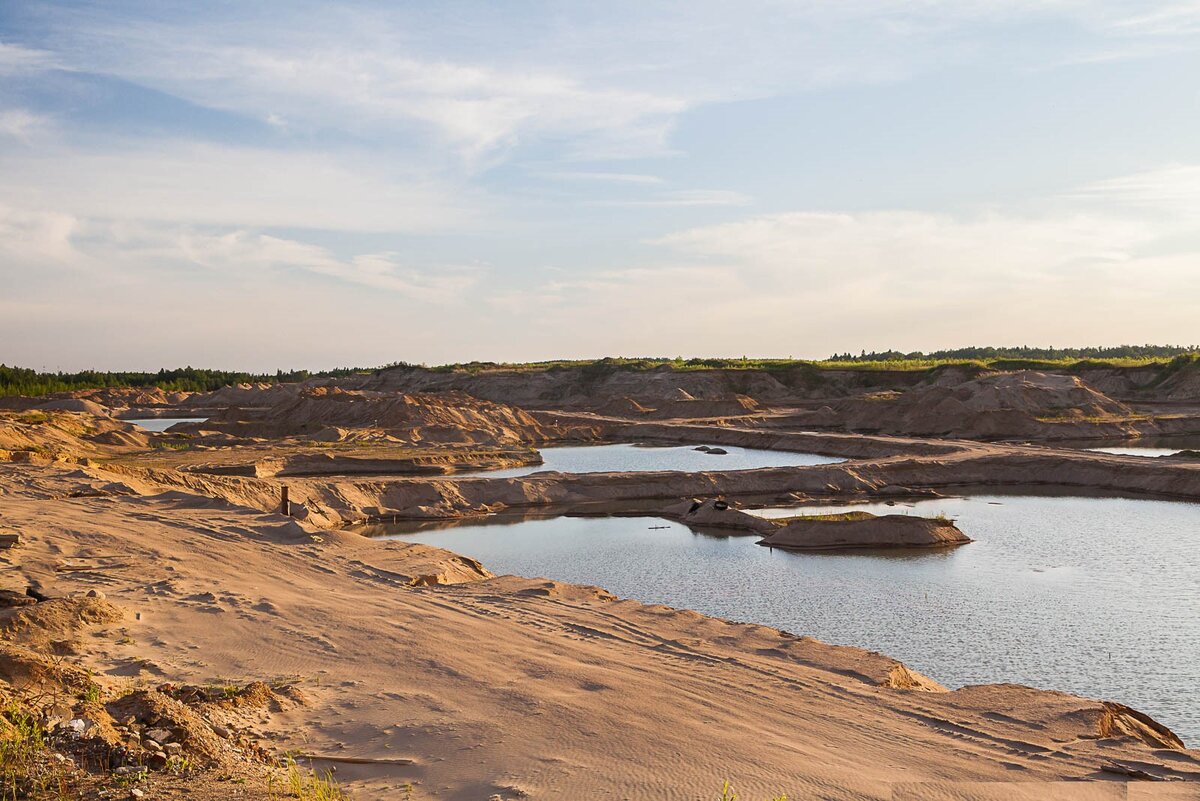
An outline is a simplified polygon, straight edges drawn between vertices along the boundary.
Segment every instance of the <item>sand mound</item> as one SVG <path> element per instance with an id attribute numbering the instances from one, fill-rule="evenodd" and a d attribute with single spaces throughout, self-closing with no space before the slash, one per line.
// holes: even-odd
<path id="1" fill-rule="evenodd" d="M 102 598 L 94 597 L 75 597 L 48 600 L 31 606 L 24 606 L 0 611 L 0 637 L 24 645 L 43 647 L 53 641 L 74 635 L 83 628 L 119 621 L 124 617 L 120 608 Z"/>
<path id="2" fill-rule="evenodd" d="M 370 429 L 383 431 L 400 441 L 469 444 L 531 443 L 547 439 L 540 424 L 529 414 L 515 407 L 476 399 L 461 393 L 398 395 L 319 387 L 304 390 L 264 409 L 228 408 L 201 424 L 205 430 L 216 430 L 245 437 L 332 436 L 336 429 Z"/>
<path id="3" fill-rule="evenodd" d="M 37 409 L 45 411 L 66 411 L 86 413 L 102 417 L 109 417 L 109 410 L 103 406 L 92 401 L 79 398 L 65 398 L 51 401 L 40 405 Z"/>
<path id="4" fill-rule="evenodd" d="M 952 373 L 945 373 L 932 382 L 905 392 L 890 391 L 875 393 L 836 404 L 836 410 L 849 429 L 921 436 L 948 436 L 969 438 L 1036 437 L 1051 435 L 1059 428 L 1061 436 L 1070 436 L 1072 424 L 1091 428 L 1103 421 L 1117 427 L 1133 418 L 1132 409 L 1087 385 L 1077 377 L 1028 371 L 988 375 L 962 382 Z"/>
<path id="5" fill-rule="evenodd" d="M 227 386 L 211 392 L 191 394 L 183 403 L 183 407 L 214 408 L 243 406 L 258 407 L 274 405 L 299 395 L 303 385 L 299 384 L 290 384 L 245 383 Z"/>
<path id="6" fill-rule="evenodd" d="M 598 414 L 606 416 L 624 417 L 645 415 L 653 411 L 629 397 L 625 397 L 609 401 L 593 409 Z"/>
<path id="7" fill-rule="evenodd" d="M 151 690 L 135 692 L 107 705 L 108 712 L 117 721 L 128 721 L 132 719 L 137 726 L 169 733 L 171 742 L 178 742 L 192 759 L 197 758 L 209 764 L 219 761 L 226 751 L 223 741 L 200 715 L 183 703 L 165 694 Z"/>
<path id="8" fill-rule="evenodd" d="M 794 518 L 789 523 L 760 541 L 760 545 L 796 550 L 822 550 L 872 548 L 909 548 L 950 547 L 971 542 L 951 521 L 904 515 L 888 515 L 879 517 L 863 514 L 832 517 Z"/>
<path id="9" fill-rule="evenodd" d="M 0 450 L 29 452 L 48 457 L 56 455 L 84 455 L 100 451 L 97 445 L 146 447 L 149 440 L 147 436 L 130 424 L 107 417 L 78 412 L 37 409 L 21 412 L 0 412 Z"/>

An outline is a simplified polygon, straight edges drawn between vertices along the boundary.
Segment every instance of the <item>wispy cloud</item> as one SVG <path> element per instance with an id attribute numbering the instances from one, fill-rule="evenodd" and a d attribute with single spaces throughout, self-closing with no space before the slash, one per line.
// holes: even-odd
<path id="1" fill-rule="evenodd" d="M 51 129 L 51 121 L 49 117 L 20 108 L 0 109 L 0 137 L 5 137 L 19 141 L 25 144 L 31 144 L 35 138 L 43 135 Z"/>
<path id="2" fill-rule="evenodd" d="M 601 206 L 656 207 L 726 206 L 742 206 L 751 203 L 751 198 L 743 193 L 729 190 L 680 190 L 676 191 L 660 192 L 648 197 L 642 198 L 591 201 L 591 205 Z"/>
<path id="3" fill-rule="evenodd" d="M 170 245 L 175 251 L 164 254 L 213 269 L 232 271 L 263 269 L 299 270 L 427 302 L 445 301 L 458 296 L 476 284 L 482 271 L 477 266 L 445 265 L 417 269 L 403 264 L 396 253 L 373 253 L 356 255 L 346 259 L 336 257 L 328 249 L 305 242 L 243 231 L 219 235 L 188 233 L 179 235 Z"/>
<path id="4" fill-rule="evenodd" d="M 53 53 L 48 51 L 0 41 L 0 77 L 15 75 L 49 68 L 56 65 L 56 59 Z"/>
<path id="5" fill-rule="evenodd" d="M 266 149 L 166 141 L 145 146 L 82 150 L 59 146 L 32 151 L 0 151 L 0 203 L 68 212 L 82 217 L 204 225 L 313 228 L 346 231 L 432 231 L 463 223 L 478 213 L 479 197 L 469 189 L 415 174 L 398 173 L 361 156 L 333 156 L 320 152 Z"/>
<path id="6" fill-rule="evenodd" d="M 555 171 L 542 174 L 546 178 L 563 181 L 591 182 L 617 184 L 652 185 L 659 185 L 665 182 L 660 176 L 646 174 L 611 172 L 598 171 L 594 172 L 584 171 Z"/>

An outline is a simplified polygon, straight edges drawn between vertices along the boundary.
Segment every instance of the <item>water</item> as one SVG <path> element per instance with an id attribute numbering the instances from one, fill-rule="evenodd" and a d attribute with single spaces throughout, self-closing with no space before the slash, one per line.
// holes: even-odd
<path id="1" fill-rule="evenodd" d="M 1151 457 L 1172 456 L 1185 449 L 1200 450 L 1200 436 L 1173 436 L 1169 437 L 1154 437 L 1109 441 L 1086 440 L 1057 443 L 1067 447 L 1072 447 L 1097 452 L 1121 455 Z"/>
<path id="2" fill-rule="evenodd" d="M 756 546 L 756 538 L 708 535 L 656 518 L 555 518 L 518 521 L 497 516 L 486 522 L 390 535 L 398 539 L 419 541 L 478 558 L 492 571 L 603 586 L 621 596 L 695 610 L 727 619 L 764 624 L 827 641 L 879 650 L 950 686 L 998 682 L 1014 682 L 1126 703 L 1155 717 L 1192 744 L 1200 741 L 1200 586 L 1200 505 L 1147 500 L 991 495 L 924 501 L 910 507 L 877 505 L 805 507 L 804 512 L 825 513 L 849 508 L 884 513 L 948 514 L 976 542 L 946 551 L 793 553 Z M 761 511 L 765 516 L 797 514 L 797 509 Z"/>
<path id="3" fill-rule="evenodd" d="M 525 476 L 535 472 L 552 471 L 571 473 L 617 472 L 637 472 L 663 470 L 695 472 L 709 470 L 738 470 L 771 467 L 829 464 L 845 461 L 839 458 L 792 452 L 719 446 L 729 452 L 724 455 L 714 455 L 695 450 L 695 446 L 654 446 L 623 444 L 592 446 L 576 446 L 545 448 L 541 451 L 544 461 L 542 465 L 495 470 L 466 472 L 458 475 L 500 478 Z"/>
<path id="4" fill-rule="evenodd" d="M 204 422 L 208 418 L 146 418 L 144 419 L 127 419 L 124 421 L 138 426 L 150 432 L 161 432 L 178 423 Z"/>

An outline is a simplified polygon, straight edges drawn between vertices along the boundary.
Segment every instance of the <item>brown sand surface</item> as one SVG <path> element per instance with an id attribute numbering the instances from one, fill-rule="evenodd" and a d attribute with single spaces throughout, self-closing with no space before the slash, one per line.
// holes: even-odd
<path id="1" fill-rule="evenodd" d="M 533 578 L 491 577 L 482 566 L 438 549 L 314 529 L 282 517 L 179 490 L 150 495 L 150 485 L 115 486 L 71 466 L 0 464 L 0 528 L 21 530 L 26 543 L 0 557 L 0 587 L 33 583 L 52 596 L 100 589 L 126 616 L 85 636 L 78 657 L 111 684 L 270 680 L 297 680 L 309 702 L 269 717 L 262 733 L 272 745 L 337 758 L 338 777 L 359 798 L 400 799 L 411 782 L 415 799 L 682 799 L 715 797 L 727 778 L 747 800 L 785 792 L 793 799 L 983 798 L 1130 798 L 1129 776 L 1111 771 L 1113 765 L 1167 778 L 1200 780 L 1200 754 L 1165 747 L 1170 738 L 1125 709 L 1068 695 L 1003 685 L 946 692 L 887 657 L 685 611 L 615 599 L 602 590 Z M 1196 797 L 1173 794 L 1198 785 L 1162 783 L 1163 798 Z"/>

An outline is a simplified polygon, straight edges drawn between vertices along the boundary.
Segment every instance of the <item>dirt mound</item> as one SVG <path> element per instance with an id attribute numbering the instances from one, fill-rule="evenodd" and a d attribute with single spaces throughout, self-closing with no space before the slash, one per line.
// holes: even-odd
<path id="1" fill-rule="evenodd" d="M 102 417 L 109 417 L 109 409 L 93 401 L 80 398 L 66 398 L 54 400 L 42 404 L 36 408 L 45 411 L 66 411 L 86 413 Z"/>
<path id="2" fill-rule="evenodd" d="M 742 416 L 755 413 L 759 410 L 759 404 L 752 398 L 742 395 L 736 395 L 730 398 L 712 399 L 699 399 L 693 398 L 673 400 L 659 404 L 653 411 L 652 416 L 657 419 L 686 419 Z"/>
<path id="3" fill-rule="evenodd" d="M 147 435 L 130 424 L 107 417 L 78 412 L 37 409 L 22 412 L 8 411 L 0 413 L 0 451 L 37 453 L 47 457 L 93 454 L 101 450 L 98 446 L 145 447 L 149 441 Z"/>
<path id="4" fill-rule="evenodd" d="M 824 550 L 847 549 L 951 547 L 971 542 L 950 520 L 924 518 L 905 515 L 889 515 L 878 517 L 864 513 L 860 515 L 796 518 L 758 543 L 762 545 L 795 550 Z"/>
<path id="5" fill-rule="evenodd" d="M 606 402 L 592 409 L 595 413 L 606 416 L 625 417 L 647 415 L 655 410 L 646 407 L 629 397 L 625 397 Z"/>
<path id="6" fill-rule="evenodd" d="M 1105 422 L 1118 434 L 1123 428 L 1136 426 L 1135 416 L 1130 408 L 1087 385 L 1077 377 L 1028 371 L 987 375 L 960 383 L 956 374 L 946 373 L 929 383 L 905 392 L 880 392 L 841 402 L 834 408 L 848 429 L 918 436 L 946 436 L 974 438 L 1073 436 Z"/>
<path id="7" fill-rule="evenodd" d="M 238 407 L 258 407 L 274 405 L 300 394 L 303 384 L 292 384 L 245 383 L 223 387 L 215 391 L 190 395 L 181 405 L 186 407 L 207 408 Z"/>
<path id="8" fill-rule="evenodd" d="M 137 726 L 145 730 L 166 733 L 161 739 L 171 742 L 179 743 L 190 757 L 199 759 L 208 764 L 217 763 L 227 752 L 224 742 L 214 731 L 212 727 L 199 713 L 180 701 L 156 690 L 145 690 L 132 693 L 106 705 L 107 710 L 114 720 Z"/>
<path id="9" fill-rule="evenodd" d="M 0 638 L 27 646 L 42 648 L 49 646 L 52 642 L 73 636 L 86 627 L 115 622 L 123 619 L 123 614 L 119 607 L 99 597 L 74 597 L 48 600 L 34 605 L 0 610 Z"/>
<path id="10" fill-rule="evenodd" d="M 41 652 L 15 644 L 0 641 L 0 685 L 5 684 L 18 690 L 44 694 L 52 691 L 74 695 L 85 691 L 91 683 L 91 676 L 88 671 L 64 661 L 60 656 Z"/>
<path id="11" fill-rule="evenodd" d="M 383 431 L 400 441 L 469 444 L 512 444 L 544 441 L 547 437 L 541 425 L 529 414 L 515 407 L 476 399 L 461 393 L 399 395 L 319 387 L 304 390 L 265 409 L 227 408 L 202 424 L 202 428 L 247 437 L 328 436 L 331 429 L 371 429 Z"/>

